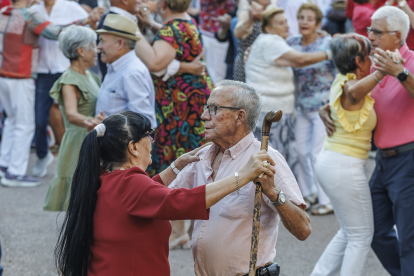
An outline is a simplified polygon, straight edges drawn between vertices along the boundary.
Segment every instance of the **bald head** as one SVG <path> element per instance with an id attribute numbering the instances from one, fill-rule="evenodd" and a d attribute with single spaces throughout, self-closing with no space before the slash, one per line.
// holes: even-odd
<path id="1" fill-rule="evenodd" d="M 139 9 L 139 5 L 145 2 L 148 2 L 145 0 L 110 0 L 111 6 L 120 8 L 134 15 L 138 13 Z"/>

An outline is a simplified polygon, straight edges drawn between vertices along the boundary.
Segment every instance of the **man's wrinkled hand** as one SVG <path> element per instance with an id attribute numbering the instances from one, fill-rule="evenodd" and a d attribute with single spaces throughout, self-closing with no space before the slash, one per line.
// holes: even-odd
<path id="1" fill-rule="evenodd" d="M 275 184 L 274 178 L 274 174 L 276 173 L 275 167 L 269 164 L 267 168 L 273 172 L 273 175 L 271 176 L 264 174 L 261 178 L 257 178 L 254 182 L 257 183 L 257 182 L 261 183 L 263 189 L 262 191 L 272 202 L 276 201 L 280 190 Z"/>
<path id="2" fill-rule="evenodd" d="M 325 126 L 327 134 L 329 137 L 332 136 L 335 129 L 334 123 L 331 117 L 330 116 L 330 108 L 329 104 L 327 104 L 319 109 L 319 115 L 323 122 Z"/>

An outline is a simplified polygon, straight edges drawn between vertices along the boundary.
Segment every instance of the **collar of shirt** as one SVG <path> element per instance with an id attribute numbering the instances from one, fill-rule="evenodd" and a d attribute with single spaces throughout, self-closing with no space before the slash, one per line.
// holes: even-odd
<path id="1" fill-rule="evenodd" d="M 235 145 L 224 152 L 228 151 L 232 159 L 234 160 L 249 147 L 254 140 L 254 136 L 252 132 L 251 132 L 242 139 Z M 201 161 L 205 166 L 211 169 L 211 166 L 214 159 L 219 149 L 214 143 L 208 150 L 204 156 Z"/>
<path id="2" fill-rule="evenodd" d="M 111 6 L 109 10 L 115 13 L 119 14 L 135 22 L 136 24 L 138 21 L 136 15 L 134 15 L 123 9 L 117 7 Z"/>
<path id="3" fill-rule="evenodd" d="M 112 63 L 111 64 L 107 64 L 108 70 L 108 71 L 110 70 L 115 72 L 119 70 L 121 68 L 127 63 L 131 60 L 132 60 L 135 55 L 135 51 L 133 50 L 131 50 L 131 51 L 121 57 Z"/>

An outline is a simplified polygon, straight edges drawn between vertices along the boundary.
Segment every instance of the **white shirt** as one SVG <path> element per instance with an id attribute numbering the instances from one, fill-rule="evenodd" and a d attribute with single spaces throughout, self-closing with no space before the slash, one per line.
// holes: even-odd
<path id="1" fill-rule="evenodd" d="M 118 7 L 115 7 L 111 6 L 110 8 L 110 12 L 111 11 L 118 14 L 123 16 L 135 22 L 136 23 L 138 23 L 138 19 L 137 19 L 136 15 L 134 15 L 125 10 Z"/>
<path id="2" fill-rule="evenodd" d="M 239 276 L 247 274 L 249 270 L 250 251 L 255 191 L 256 184 L 252 182 L 241 188 L 239 194 L 235 190 L 210 208 L 209 220 L 194 220 L 194 230 L 192 236 L 192 251 L 195 264 L 195 275 L 200 276 Z M 189 189 L 220 180 L 239 171 L 245 166 L 252 155 L 260 150 L 261 143 L 255 138 L 253 134 L 249 133 L 233 147 L 225 151 L 218 171 L 215 180 L 212 179 L 212 163 L 219 149 L 214 145 L 205 147 L 196 154 L 200 157 L 200 161 L 189 164 L 179 173 L 169 187 L 174 189 L 179 188 L 185 188 Z M 274 260 L 276 253 L 275 247 L 277 239 L 280 217 L 276 209 L 270 202 L 269 198 L 263 194 L 261 209 L 260 229 L 257 262 L 258 268 Z M 283 191 L 291 202 L 304 208 L 303 198 L 294 176 L 282 155 L 269 146 L 268 152 L 275 164 L 276 172 L 274 180 L 277 187 Z"/>
<path id="3" fill-rule="evenodd" d="M 155 94 L 153 82 L 148 69 L 140 59 L 136 55 L 134 50 L 132 50 L 111 64 L 107 64 L 108 70 L 101 87 L 99 91 L 96 107 L 96 115 L 103 111 L 106 117 L 124 111 L 132 111 L 145 115 L 151 122 L 152 129 L 157 126 L 155 112 Z"/>
<path id="4" fill-rule="evenodd" d="M 53 24 L 63 26 L 68 25 L 78 20 L 87 18 L 89 15 L 77 2 L 64 0 L 56 0 L 56 1 L 52 8 L 50 15 L 47 13 L 45 5 L 43 1 L 39 4 L 32 6 L 29 10 L 36 12 L 46 20 L 52 22 Z M 46 38 L 40 36 L 39 41 L 40 52 L 37 73 L 49 73 L 53 74 L 58 73 L 63 73 L 70 65 L 70 61 L 64 56 L 63 52 L 59 49 L 59 45 L 58 41 L 46 39 Z"/>
<path id="5" fill-rule="evenodd" d="M 291 67 L 285 67 L 277 66 L 274 61 L 286 53 L 293 50 L 282 37 L 274 34 L 266 34 L 262 33 L 257 38 L 253 44 L 245 65 L 246 83 L 253 86 L 257 91 L 261 93 L 263 105 L 261 112 L 267 112 L 274 110 L 282 110 L 285 114 L 290 114 L 294 112 L 294 93 L 295 89 L 294 80 L 294 74 Z"/>

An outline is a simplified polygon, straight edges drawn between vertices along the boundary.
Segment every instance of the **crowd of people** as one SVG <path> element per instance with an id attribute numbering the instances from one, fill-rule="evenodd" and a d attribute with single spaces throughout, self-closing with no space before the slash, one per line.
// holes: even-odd
<path id="1" fill-rule="evenodd" d="M 279 275 L 275 249 L 280 221 L 298 240 L 305 240 L 311 232 L 308 210 L 314 215 L 335 214 L 340 228 L 315 265 L 311 276 L 362 275 L 370 248 L 374 250 L 384 268 L 393 276 L 413 276 L 414 248 L 414 221 L 411 214 L 414 181 L 414 51 L 414 0 L 152 0 L 71 1 L 67 0 L 0 0 L 0 99 L 4 123 L 1 134 L 0 159 L 1 185 L 8 187 L 37 187 L 57 154 L 57 168 L 44 200 L 43 211 L 66 211 L 55 253 L 57 268 L 62 275 L 170 275 L 168 249 L 192 248 L 195 275 L 248 275 L 256 182 L 263 186 L 256 275 Z M 268 152 L 261 150 L 263 120 L 272 109 L 284 112 L 281 120 L 270 127 Z M 364 172 L 365 161 L 376 150 L 376 167 L 369 181 Z M 27 172 L 31 147 L 35 147 L 37 160 L 30 176 Z M 53 153 L 50 148 L 50 136 L 54 137 L 57 150 Z M 193 220 L 191 229 L 186 228 L 184 220 Z"/>

